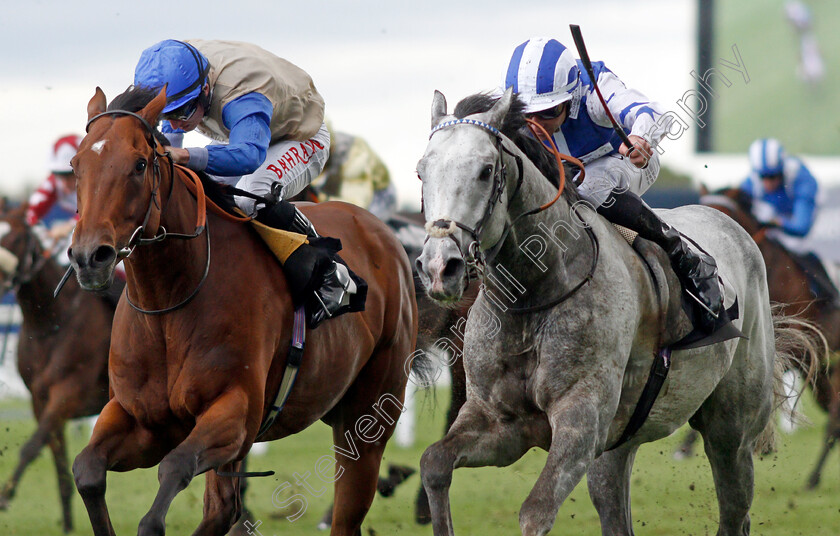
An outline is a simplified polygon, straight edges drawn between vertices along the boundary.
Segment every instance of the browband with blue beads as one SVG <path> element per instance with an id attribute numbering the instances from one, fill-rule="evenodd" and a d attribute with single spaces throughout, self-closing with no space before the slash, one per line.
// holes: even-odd
<path id="1" fill-rule="evenodd" d="M 483 128 L 487 130 L 497 137 L 501 137 L 501 132 L 496 128 L 487 123 L 478 120 L 462 118 L 464 119 L 457 119 L 448 121 L 441 123 L 433 128 L 430 133 L 429 138 L 438 131 L 447 127 L 459 124 L 471 124 Z"/>

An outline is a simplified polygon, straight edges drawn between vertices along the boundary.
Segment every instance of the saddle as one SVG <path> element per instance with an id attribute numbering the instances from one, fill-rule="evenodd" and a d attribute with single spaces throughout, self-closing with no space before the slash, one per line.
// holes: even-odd
<path id="1" fill-rule="evenodd" d="M 632 230 L 613 224 L 616 229 L 646 265 L 651 276 L 660 306 L 659 320 L 660 344 L 652 363 L 648 378 L 633 412 L 619 439 L 605 450 L 613 450 L 631 439 L 645 422 L 667 377 L 671 364 L 671 354 L 673 350 L 696 348 L 738 337 L 746 337 L 730 322 L 739 316 L 737 297 L 733 289 L 721 279 L 724 296 L 724 306 L 711 334 L 694 329 L 697 304 L 686 296 L 664 250 L 653 242 L 641 238 Z"/>
<path id="2" fill-rule="evenodd" d="M 640 237 L 633 231 L 614 224 L 616 229 L 642 260 L 648 269 L 654 284 L 660 304 L 661 346 L 676 350 L 696 348 L 713 344 L 734 338 L 744 336 L 731 322 L 739 317 L 738 301 L 734 289 L 721 278 L 720 282 L 724 291 L 724 308 L 716 322 L 714 329 L 710 334 L 694 328 L 698 304 L 684 292 L 667 256 L 662 248 L 652 242 Z"/>

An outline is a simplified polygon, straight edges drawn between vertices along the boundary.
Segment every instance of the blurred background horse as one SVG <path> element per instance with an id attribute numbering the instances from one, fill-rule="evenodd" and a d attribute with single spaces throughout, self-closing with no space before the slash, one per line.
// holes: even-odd
<path id="1" fill-rule="evenodd" d="M 8 211 L 0 207 L 0 247 L 16 260 L 15 265 L 2 273 L 3 289 L 13 289 L 23 316 L 17 350 L 17 365 L 19 373 L 31 395 L 32 408 L 37 424 L 35 432 L 21 448 L 19 462 L 13 474 L 0 490 L 0 510 L 7 509 L 26 468 L 38 455 L 47 444 L 52 452 L 58 479 L 63 531 L 70 532 L 73 527 L 71 499 L 75 491 L 69 468 L 65 438 L 65 424 L 68 420 L 98 414 L 108 400 L 107 364 L 114 304 L 94 294 L 83 291 L 75 280 L 69 281 L 62 293 L 55 300 L 52 293 L 65 271 L 43 247 L 33 230 L 25 221 L 25 205 Z"/>

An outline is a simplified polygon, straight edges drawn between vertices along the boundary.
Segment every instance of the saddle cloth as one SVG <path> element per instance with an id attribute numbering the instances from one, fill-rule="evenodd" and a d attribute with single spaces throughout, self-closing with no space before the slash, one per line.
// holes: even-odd
<path id="1" fill-rule="evenodd" d="M 305 235 L 282 230 L 270 227 L 255 220 L 251 220 L 250 223 L 266 244 L 278 260 L 283 264 L 296 249 L 307 242 L 307 238 Z"/>

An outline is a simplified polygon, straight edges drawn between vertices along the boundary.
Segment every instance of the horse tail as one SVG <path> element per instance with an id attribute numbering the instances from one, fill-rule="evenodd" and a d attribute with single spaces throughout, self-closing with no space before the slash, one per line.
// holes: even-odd
<path id="1" fill-rule="evenodd" d="M 413 353 L 409 371 L 414 375 L 416 380 L 415 384 L 419 387 L 426 389 L 434 385 L 439 371 L 439 367 L 428 354 L 427 352 L 421 350 Z"/>
<path id="2" fill-rule="evenodd" d="M 774 373 L 774 399 L 773 412 L 774 416 L 786 401 L 794 399 L 790 407 L 794 408 L 802 393 L 788 393 L 784 385 L 783 376 L 786 371 L 797 370 L 801 372 L 805 383 L 814 387 L 818 373 L 827 371 L 830 352 L 826 338 L 816 324 L 797 315 L 784 315 L 784 304 L 772 304 L 771 312 L 774 330 L 775 348 Z M 775 437 L 776 419 L 772 417 L 757 441 L 755 451 L 761 454 L 767 454 L 775 450 Z M 805 417 L 791 408 L 793 421 L 802 421 Z"/>

